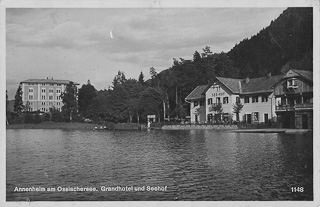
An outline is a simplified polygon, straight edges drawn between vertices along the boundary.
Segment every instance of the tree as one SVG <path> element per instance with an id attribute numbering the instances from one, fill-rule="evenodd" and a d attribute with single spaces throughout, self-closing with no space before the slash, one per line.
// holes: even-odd
<path id="1" fill-rule="evenodd" d="M 195 51 L 194 55 L 193 53 L 193 61 L 196 62 L 202 59 L 201 58 L 201 57 L 198 51 Z"/>
<path id="2" fill-rule="evenodd" d="M 87 116 L 87 113 L 86 113 L 92 99 L 97 96 L 97 94 L 96 90 L 94 86 L 90 84 L 90 82 L 88 79 L 88 83 L 83 85 L 82 86 L 79 90 L 78 104 L 79 106 L 79 113 L 85 117 Z"/>
<path id="3" fill-rule="evenodd" d="M 119 70 L 117 75 L 114 77 L 113 82 L 113 87 L 117 86 L 115 85 L 120 85 L 124 83 L 126 80 L 126 78 L 124 72 L 122 72 Z"/>
<path id="4" fill-rule="evenodd" d="M 156 77 L 157 73 L 154 67 L 151 67 L 150 70 L 150 74 L 152 79 L 154 79 Z"/>
<path id="5" fill-rule="evenodd" d="M 221 115 L 223 112 L 222 106 L 221 103 L 216 104 L 215 102 L 213 105 L 212 103 L 212 110 L 214 111 L 215 115 L 215 120 L 217 121 L 221 121 Z"/>
<path id="6" fill-rule="evenodd" d="M 72 117 L 76 115 L 77 113 L 78 108 L 78 104 L 77 100 L 78 94 L 76 85 L 72 82 L 69 82 L 69 85 L 68 83 L 65 90 L 61 95 L 62 101 L 64 105 L 63 104 L 62 111 L 63 113 L 68 120 L 72 121 Z"/>
<path id="7" fill-rule="evenodd" d="M 204 53 L 200 54 L 202 55 L 202 58 L 207 57 L 213 54 L 212 53 L 210 50 L 210 48 L 211 47 L 207 46 L 206 47 L 202 49 Z"/>
<path id="8" fill-rule="evenodd" d="M 149 87 L 144 90 L 139 98 L 139 106 L 142 110 L 142 114 L 145 118 L 148 115 L 153 115 L 153 114 L 157 116 L 160 123 L 160 119 L 162 107 L 162 103 L 161 93 L 159 89 L 151 87 Z"/>
<path id="9" fill-rule="evenodd" d="M 21 115 L 22 111 L 23 111 L 24 107 L 22 99 L 23 92 L 22 91 L 21 84 L 20 84 L 17 90 L 15 95 L 14 108 L 14 112 L 15 112 L 19 115 Z"/>
<path id="10" fill-rule="evenodd" d="M 139 76 L 138 80 L 141 85 L 144 85 L 144 76 L 142 72 L 142 70 Z"/>
<path id="11" fill-rule="evenodd" d="M 237 114 L 236 115 L 236 121 L 239 121 L 239 115 L 243 107 L 243 104 L 240 102 L 235 102 L 237 103 L 233 104 L 233 113 Z"/>
<path id="12" fill-rule="evenodd" d="M 129 79 L 124 85 L 124 89 L 125 87 L 127 98 L 126 96 L 127 102 L 127 107 L 129 122 L 131 123 L 133 119 L 134 115 L 138 116 L 137 117 L 137 121 L 139 122 L 140 111 L 139 110 L 139 98 L 141 93 L 143 92 L 144 88 L 140 82 L 138 82 L 134 79 Z"/>

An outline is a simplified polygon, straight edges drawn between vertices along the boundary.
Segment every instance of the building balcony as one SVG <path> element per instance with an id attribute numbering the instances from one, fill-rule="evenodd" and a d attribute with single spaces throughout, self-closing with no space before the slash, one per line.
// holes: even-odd
<path id="1" fill-rule="evenodd" d="M 222 104 L 220 103 L 214 103 L 209 107 L 209 111 L 211 112 L 214 111 L 218 108 L 221 108 L 222 106 Z"/>
<path id="2" fill-rule="evenodd" d="M 276 111 L 287 111 L 302 110 L 308 110 L 308 109 L 312 110 L 313 108 L 313 103 L 305 103 L 303 104 L 287 105 L 276 106 Z"/>
<path id="3" fill-rule="evenodd" d="M 302 110 L 311 109 L 312 111 L 313 107 L 313 103 L 305 103 L 303 104 L 296 104 L 295 106 L 295 110 Z"/>
<path id="4" fill-rule="evenodd" d="M 276 111 L 294 111 L 294 105 L 278 105 L 280 106 L 276 106 Z"/>

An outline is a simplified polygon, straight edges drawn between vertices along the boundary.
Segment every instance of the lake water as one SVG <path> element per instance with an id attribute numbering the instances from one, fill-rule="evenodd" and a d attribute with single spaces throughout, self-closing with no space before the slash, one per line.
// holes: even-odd
<path id="1" fill-rule="evenodd" d="M 313 200 L 312 145 L 312 134 L 299 134 L 295 135 L 281 134 L 229 133 L 210 130 L 159 131 L 100 131 L 78 130 L 37 130 L 33 129 L 13 130 L 8 129 L 6 141 L 6 201 L 101 201 L 110 200 L 125 201 L 144 200 L 148 201 L 157 200 L 208 200 L 215 201 L 226 200 L 231 201 L 248 200 Z M 19 190 L 19 188 L 31 188 L 29 192 Z"/>

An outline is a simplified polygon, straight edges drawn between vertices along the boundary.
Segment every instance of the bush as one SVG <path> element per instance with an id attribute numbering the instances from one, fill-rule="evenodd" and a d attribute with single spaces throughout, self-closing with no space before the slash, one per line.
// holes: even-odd
<path id="1" fill-rule="evenodd" d="M 33 115 L 31 113 L 27 112 L 24 116 L 24 122 L 27 123 L 33 123 Z"/>

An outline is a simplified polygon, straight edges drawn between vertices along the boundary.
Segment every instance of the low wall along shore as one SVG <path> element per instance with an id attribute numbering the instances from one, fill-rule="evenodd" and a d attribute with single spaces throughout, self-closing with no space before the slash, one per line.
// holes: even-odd
<path id="1" fill-rule="evenodd" d="M 238 129 L 238 126 L 236 125 L 165 125 L 161 128 L 164 130 L 180 130 L 187 129 L 185 130 L 196 129 L 208 129 L 225 130 L 234 130 Z"/>

